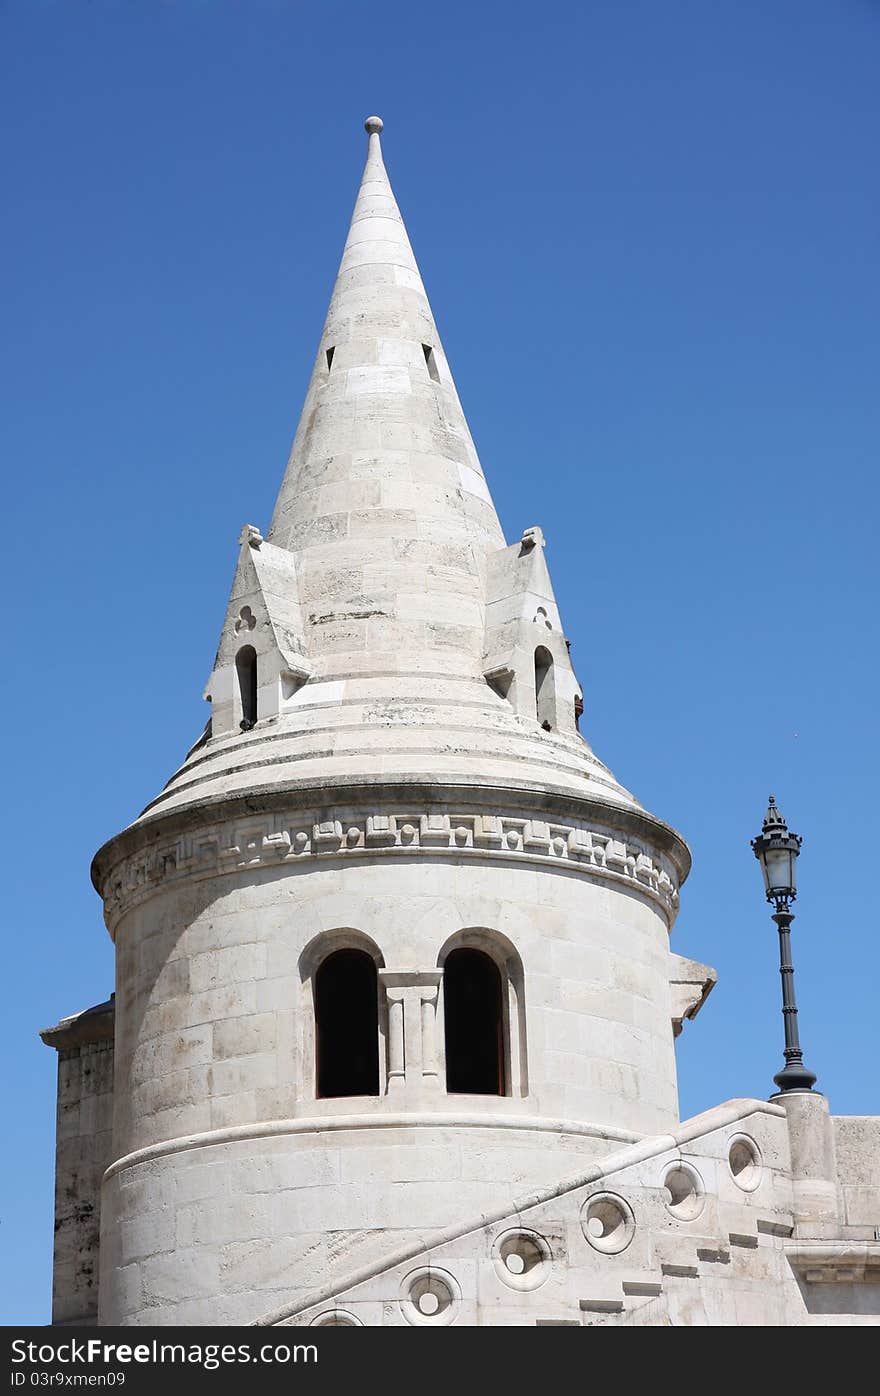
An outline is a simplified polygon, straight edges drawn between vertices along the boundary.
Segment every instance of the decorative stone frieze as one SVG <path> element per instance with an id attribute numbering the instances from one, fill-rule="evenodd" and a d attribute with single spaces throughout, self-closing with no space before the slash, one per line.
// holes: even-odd
<path id="1" fill-rule="evenodd" d="M 193 833 L 182 833 L 122 858 L 107 873 L 101 889 L 105 904 L 105 919 L 111 932 L 120 915 L 171 883 L 325 858 L 380 857 L 384 855 L 476 857 L 562 865 L 575 872 L 629 884 L 662 906 L 671 924 L 678 907 L 678 888 L 672 867 L 639 847 L 594 827 L 553 820 L 542 821 L 500 812 L 402 810 L 394 812 L 338 811 L 268 812 L 261 817 L 231 818 Z"/>

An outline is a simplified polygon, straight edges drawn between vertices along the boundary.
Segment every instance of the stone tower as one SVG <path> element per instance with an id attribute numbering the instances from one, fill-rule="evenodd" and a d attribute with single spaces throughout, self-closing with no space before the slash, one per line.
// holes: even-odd
<path id="1" fill-rule="evenodd" d="M 537 526 L 505 542 L 381 154 L 379 118 L 368 119 L 368 158 L 295 439 L 268 531 L 246 525 L 207 696 L 209 725 L 157 798 L 95 857 L 93 874 L 116 950 L 116 1000 L 45 1033 L 60 1053 L 56 1320 L 137 1323 L 549 1323 L 620 1319 L 627 1293 L 658 1312 L 664 1263 L 678 1284 L 687 1265 L 668 1236 L 712 1203 L 709 1249 L 719 1232 L 756 1236 L 752 1183 L 776 1167 L 792 1192 L 787 1116 L 781 1105 L 735 1101 L 686 1127 L 679 1126 L 673 1038 L 710 992 L 714 972 L 669 951 L 669 934 L 690 860 L 683 839 L 624 790 L 577 729 L 583 706 Z M 821 1116 L 818 1203 L 836 1195 L 824 1098 L 811 1094 L 804 1111 Z M 779 1186 L 761 1213 L 780 1256 Z M 682 1156 L 682 1139 L 698 1139 L 699 1167 Z"/>

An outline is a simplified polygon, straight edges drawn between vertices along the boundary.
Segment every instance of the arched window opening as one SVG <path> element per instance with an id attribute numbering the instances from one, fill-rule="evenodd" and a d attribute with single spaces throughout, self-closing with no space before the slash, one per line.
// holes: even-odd
<path id="1" fill-rule="evenodd" d="M 551 653 L 543 645 L 535 649 L 535 681 L 536 715 L 538 721 L 545 730 L 551 730 L 555 725 L 556 713 L 554 663 Z"/>
<path id="2" fill-rule="evenodd" d="M 236 668 L 239 686 L 241 713 L 240 727 L 243 732 L 254 727 L 257 720 L 257 657 L 254 648 L 248 645 L 241 648 L 236 655 Z"/>
<path id="3" fill-rule="evenodd" d="M 361 950 L 346 948 L 332 953 L 319 965 L 314 982 L 317 1097 L 325 1098 L 379 1094 L 378 1006 L 376 966 L 371 956 Z"/>
<path id="4" fill-rule="evenodd" d="M 501 975 L 494 961 L 484 952 L 470 948 L 459 948 L 446 957 L 443 979 L 447 1089 L 449 1093 L 504 1095 L 506 1087 L 505 1076 L 504 1025 Z"/>

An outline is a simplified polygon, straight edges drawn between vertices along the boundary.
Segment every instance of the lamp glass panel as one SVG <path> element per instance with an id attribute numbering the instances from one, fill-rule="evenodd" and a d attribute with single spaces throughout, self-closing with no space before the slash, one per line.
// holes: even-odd
<path id="1" fill-rule="evenodd" d="M 776 891 L 783 892 L 794 892 L 794 860 L 789 849 L 766 849 L 762 859 L 764 870 L 766 888 L 769 893 Z"/>

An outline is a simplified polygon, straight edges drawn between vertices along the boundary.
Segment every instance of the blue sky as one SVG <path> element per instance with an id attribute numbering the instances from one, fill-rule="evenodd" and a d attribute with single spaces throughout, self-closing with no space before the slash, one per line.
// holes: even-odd
<path id="1" fill-rule="evenodd" d="M 838 1113 L 878 1112 L 874 867 L 878 840 L 876 709 L 878 450 L 880 5 L 864 0 L 587 0 L 578 4 L 224 1 L 0 0 L 0 137 L 4 187 L 0 455 L 6 477 L 5 918 L 5 1119 L 10 1125 L 2 1158 L 0 1322 L 49 1319 L 55 1063 L 36 1030 L 105 996 L 112 986 L 112 951 L 88 877 L 90 855 L 156 793 L 206 721 L 203 700 L 244 521 L 266 526 L 302 401 L 363 161 L 365 115 L 383 115 L 385 156 L 507 535 L 539 523 L 586 701 L 584 732 L 623 782 L 688 838 L 695 856 L 672 946 L 718 967 L 720 984 L 679 1043 L 682 1115 L 734 1096 L 766 1096 L 782 1059 L 777 949 L 750 846 L 771 789 L 804 841 L 794 937 L 805 1054 Z"/>

